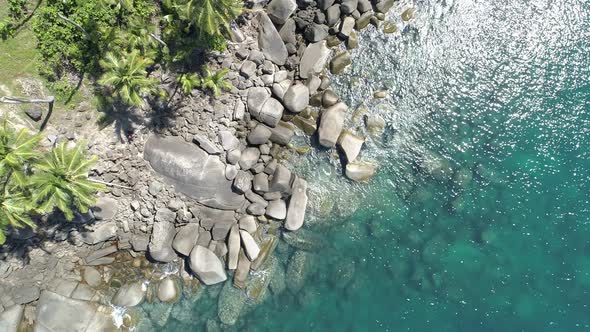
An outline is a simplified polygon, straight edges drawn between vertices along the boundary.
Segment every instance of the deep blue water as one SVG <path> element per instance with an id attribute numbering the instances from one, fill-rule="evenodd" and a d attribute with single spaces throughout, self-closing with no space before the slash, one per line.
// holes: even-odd
<path id="1" fill-rule="evenodd" d="M 416 17 L 406 25 L 399 21 L 399 13 L 411 3 L 404 4 L 392 16 L 400 25 L 400 32 L 389 36 L 373 28 L 362 35 L 359 49 L 353 52 L 353 66 L 334 80 L 333 87 L 353 109 L 365 102 L 371 115 L 380 114 L 387 122 L 383 135 L 368 135 L 361 121 L 347 125 L 368 137 L 361 158 L 379 164 L 379 174 L 368 184 L 352 184 L 341 176 L 338 162 L 327 152 L 317 151 L 292 163 L 310 182 L 310 208 L 307 228 L 323 237 L 324 248 L 308 251 L 308 273 L 302 290 L 269 291 L 266 301 L 254 309 L 245 311 L 233 329 L 256 331 L 571 331 L 590 329 L 590 83 L 590 2 L 581 0 L 466 0 L 444 1 L 425 0 L 410 4 L 416 8 Z M 169 320 L 166 326 L 170 332 L 181 328 L 204 329 L 206 317 L 216 318 L 215 291 L 210 291 L 191 307 L 193 317 L 189 321 Z M 277 250 L 278 268 L 286 271 L 295 249 L 281 242 Z M 389 91 L 388 99 L 373 100 L 372 92 L 385 88 Z M 286 284 L 293 281 L 287 272 Z"/>

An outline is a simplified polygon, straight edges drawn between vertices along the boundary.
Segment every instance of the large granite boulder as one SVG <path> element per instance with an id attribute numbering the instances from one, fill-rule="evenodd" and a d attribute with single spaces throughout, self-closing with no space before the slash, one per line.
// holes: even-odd
<path id="1" fill-rule="evenodd" d="M 283 102 L 286 108 L 291 112 L 298 113 L 304 110 L 309 104 L 309 90 L 307 86 L 303 84 L 294 84 L 285 93 L 283 98 Z"/>
<path id="2" fill-rule="evenodd" d="M 330 49 L 326 45 L 326 41 L 320 41 L 320 42 L 309 44 L 305 50 L 302 57 L 299 65 L 300 77 L 307 78 L 311 75 L 319 74 L 324 68 L 329 59 L 331 53 Z"/>
<path id="3" fill-rule="evenodd" d="M 271 96 L 271 92 L 267 89 L 263 87 L 254 87 L 249 89 L 248 88 L 247 101 L 248 110 L 253 117 L 258 117 L 261 111 L 263 106 L 266 102 Z"/>
<path id="4" fill-rule="evenodd" d="M 20 323 L 22 319 L 24 310 L 24 306 L 20 305 L 14 305 L 5 309 L 0 315 L 0 331 L 7 332 L 17 332 Z"/>
<path id="5" fill-rule="evenodd" d="M 147 288 L 141 281 L 137 281 L 132 283 L 126 284 L 119 288 L 119 289 L 111 301 L 112 304 L 116 306 L 127 307 L 133 307 L 141 304 L 144 300 L 146 295 Z"/>
<path id="6" fill-rule="evenodd" d="M 44 291 L 41 296 L 37 305 L 37 311 L 35 331 L 40 332 L 53 331 L 68 332 L 91 331 L 115 331 L 117 330 L 112 317 L 112 309 L 93 302 L 72 299 L 49 291 Z"/>
<path id="7" fill-rule="evenodd" d="M 318 131 L 319 135 L 319 142 L 322 146 L 330 148 L 334 147 L 341 133 L 343 128 L 345 115 L 348 108 L 346 104 L 341 102 L 323 111 L 321 117 L 320 123 L 320 127 Z"/>
<path id="8" fill-rule="evenodd" d="M 267 125 L 271 127 L 275 127 L 281 119 L 283 114 L 284 108 L 282 104 L 277 100 L 271 97 L 267 99 L 267 100 L 262 107 L 259 113 L 256 115 L 254 117 Z"/>
<path id="9" fill-rule="evenodd" d="M 289 201 L 289 205 L 287 210 L 287 214 L 284 226 L 287 230 L 294 231 L 300 229 L 302 226 L 304 221 L 308 198 L 307 195 L 307 183 L 304 179 L 296 178 L 293 184 L 293 191 L 291 197 Z"/>
<path id="10" fill-rule="evenodd" d="M 295 0 L 272 0 L 266 8 L 267 13 L 270 18 L 275 24 L 280 25 L 284 24 L 291 15 L 297 9 L 297 5 Z"/>
<path id="11" fill-rule="evenodd" d="M 220 259 L 216 256 L 214 252 L 202 246 L 198 245 L 191 251 L 189 263 L 191 269 L 205 285 L 209 285 L 216 284 L 227 280 L 226 272 Z"/>
<path id="12" fill-rule="evenodd" d="M 288 55 L 288 53 L 285 45 L 279 33 L 271 20 L 263 11 L 259 16 L 259 31 L 258 44 L 265 57 L 269 60 L 280 66 L 285 65 Z"/>
<path id="13" fill-rule="evenodd" d="M 210 155 L 195 145 L 187 143 L 180 138 L 174 137 L 162 138 L 158 136 L 151 136 L 146 143 L 144 150 L 144 158 L 148 160 L 153 169 L 161 175 L 178 190 L 202 204 L 214 208 L 228 210 L 234 210 L 242 206 L 245 198 L 231 189 L 232 181 L 227 180 L 225 176 L 225 164 L 216 156 Z"/>
<path id="14" fill-rule="evenodd" d="M 170 262 L 176 258 L 176 255 L 172 246 L 173 240 L 176 232 L 173 224 L 166 221 L 156 221 L 153 226 L 153 230 L 148 247 L 148 250 L 150 257 L 157 261 L 166 263 Z"/>
<path id="15" fill-rule="evenodd" d="M 192 250 L 196 244 L 199 234 L 199 224 L 195 223 L 189 223 L 181 228 L 177 233 L 172 243 L 172 247 L 179 253 L 185 256 L 189 256 Z"/>

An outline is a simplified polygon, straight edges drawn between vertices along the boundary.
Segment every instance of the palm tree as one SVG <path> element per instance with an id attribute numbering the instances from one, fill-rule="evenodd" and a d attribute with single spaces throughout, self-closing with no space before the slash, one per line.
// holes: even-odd
<path id="1" fill-rule="evenodd" d="M 4 189 L 10 184 L 14 183 L 20 186 L 24 186 L 25 182 L 25 174 L 31 163 L 41 155 L 35 149 L 40 141 L 41 135 L 30 135 L 26 129 L 22 129 L 17 132 L 9 125 L 7 120 L 5 119 L 0 127 L 0 178 L 4 183 Z"/>
<path id="2" fill-rule="evenodd" d="M 103 76 L 99 79 L 98 83 L 113 88 L 118 98 L 124 103 L 133 106 L 140 106 L 144 103 L 140 94 L 153 92 L 157 83 L 154 79 L 148 78 L 146 68 L 153 63 L 151 59 L 140 56 L 138 51 L 134 51 L 130 53 L 125 53 L 119 57 L 115 56 L 112 52 L 108 52 L 105 56 L 105 60 L 101 60 L 100 64 L 104 71 Z"/>
<path id="3" fill-rule="evenodd" d="M 229 69 L 223 69 L 213 72 L 205 65 L 203 68 L 203 76 L 201 80 L 201 87 L 210 89 L 213 92 L 214 96 L 219 96 L 222 90 L 229 90 L 233 87 L 229 80 L 225 79 L 225 76 L 229 73 Z"/>
<path id="4" fill-rule="evenodd" d="M 26 196 L 23 192 L 9 190 L 14 187 L 7 186 L 0 197 L 0 245 L 5 244 L 6 237 L 3 230 L 8 226 L 19 228 L 26 226 L 33 228 L 37 228 L 33 222 L 30 216 L 30 213 L 34 208 L 31 203 L 30 197 Z"/>
<path id="5" fill-rule="evenodd" d="M 95 192 L 104 190 L 104 186 L 88 179 L 89 168 L 97 159 L 96 155 L 86 159 L 83 145 L 79 145 L 72 149 L 67 149 L 64 141 L 45 155 L 45 157 L 35 166 L 35 173 L 31 178 L 30 182 L 32 189 L 32 201 L 39 204 L 38 213 L 50 213 L 56 208 L 63 212 L 67 220 L 73 220 L 75 210 L 85 213 L 96 203 Z"/>
<path id="6" fill-rule="evenodd" d="M 229 31 L 231 21 L 238 17 L 243 11 L 243 4 L 241 0 L 197 0 L 179 1 L 169 0 L 164 2 L 165 6 L 174 9 L 177 13 L 180 19 L 187 21 L 197 29 L 200 34 L 204 33 L 211 36 L 221 36 L 225 32 Z"/>
<path id="7" fill-rule="evenodd" d="M 188 74 L 184 73 L 179 76 L 177 80 L 180 85 L 181 85 L 182 89 L 183 92 L 187 95 L 189 95 L 195 87 L 197 87 L 201 86 L 201 78 L 196 74 Z"/>

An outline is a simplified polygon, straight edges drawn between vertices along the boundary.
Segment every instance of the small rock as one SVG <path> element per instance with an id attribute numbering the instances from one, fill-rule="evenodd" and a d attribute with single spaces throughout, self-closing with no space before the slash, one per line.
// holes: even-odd
<path id="1" fill-rule="evenodd" d="M 247 256 L 250 261 L 254 261 L 258 256 L 260 252 L 260 249 L 258 245 L 251 235 L 246 231 L 241 229 L 240 233 L 242 244 L 244 248 L 245 252 Z"/>
<path id="2" fill-rule="evenodd" d="M 290 16 L 294 13 L 297 8 L 296 0 L 273 0 L 267 5 L 266 10 L 270 18 L 275 24 L 280 25 L 284 24 Z"/>
<path id="3" fill-rule="evenodd" d="M 40 121 L 43 115 L 43 108 L 39 107 L 41 106 L 34 105 L 33 106 L 27 107 L 24 111 L 26 115 L 34 121 Z"/>
<path id="4" fill-rule="evenodd" d="M 247 148 L 242 152 L 239 164 L 242 170 L 248 170 L 257 163 L 260 156 L 260 152 L 259 149 L 255 148 Z"/>
<path id="5" fill-rule="evenodd" d="M 217 155 L 221 153 L 221 150 L 213 143 L 208 139 L 201 135 L 195 135 L 193 140 L 206 152 L 211 155 Z"/>

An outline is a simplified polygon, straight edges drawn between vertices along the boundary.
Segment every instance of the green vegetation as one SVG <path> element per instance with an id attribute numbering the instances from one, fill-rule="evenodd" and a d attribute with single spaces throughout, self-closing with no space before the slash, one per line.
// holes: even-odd
<path id="1" fill-rule="evenodd" d="M 226 69 L 222 69 L 213 73 L 206 65 L 203 69 L 203 76 L 201 82 L 201 87 L 205 89 L 210 89 L 216 97 L 221 93 L 221 90 L 230 90 L 232 86 L 230 82 L 224 78 L 230 70 Z"/>
<path id="2" fill-rule="evenodd" d="M 4 230 L 9 226 L 17 228 L 27 226 L 36 227 L 33 219 L 36 215 L 50 213 L 57 209 L 63 213 L 68 220 L 72 220 L 74 216 L 74 211 L 86 212 L 95 202 L 95 192 L 103 190 L 103 186 L 88 180 L 89 167 L 96 161 L 96 157 L 87 158 L 83 146 L 79 145 L 72 149 L 67 150 L 64 142 L 48 152 L 42 152 L 39 146 L 41 135 L 30 135 L 26 129 L 16 131 L 8 121 L 4 120 L 0 128 L 0 181 L 2 188 L 0 195 L 0 245 L 6 241 Z"/>

